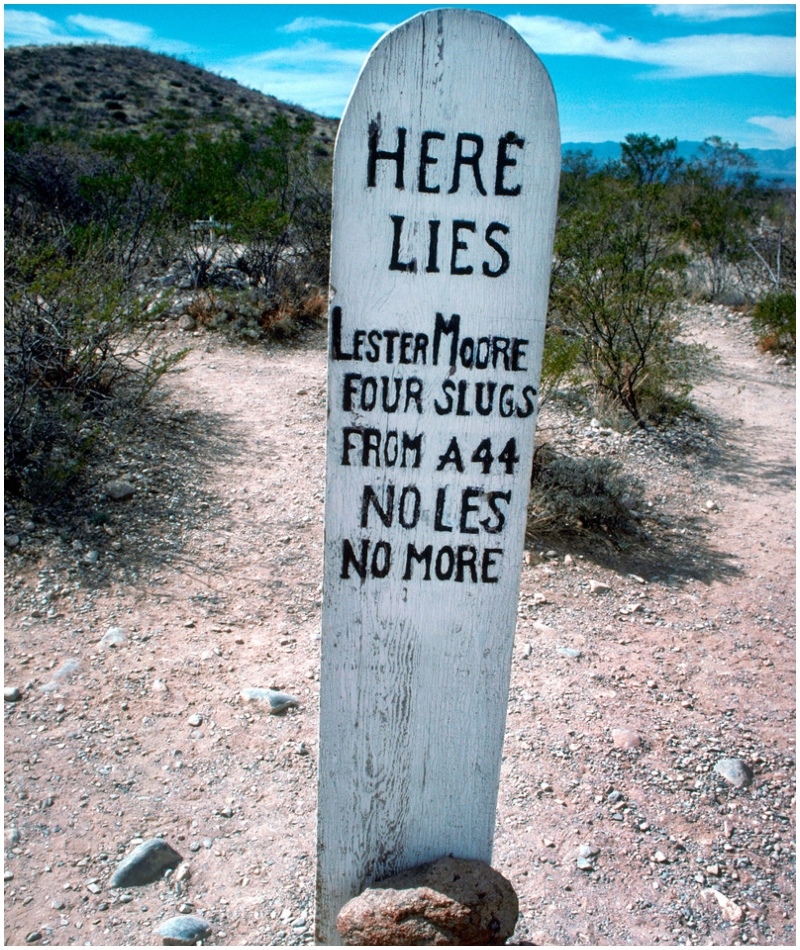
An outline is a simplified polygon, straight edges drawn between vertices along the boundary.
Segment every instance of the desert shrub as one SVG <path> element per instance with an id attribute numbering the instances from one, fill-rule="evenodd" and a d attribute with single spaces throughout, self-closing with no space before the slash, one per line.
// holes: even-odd
<path id="1" fill-rule="evenodd" d="M 150 348 L 142 304 L 132 295 L 118 270 L 114 270 L 102 254 L 69 261 L 50 245 L 33 248 L 8 247 L 4 304 L 5 343 L 4 362 L 4 465 L 7 490 L 37 503 L 52 503 L 67 492 L 90 463 L 96 449 L 122 414 L 137 413 L 162 375 L 184 355 Z"/>
<path id="2" fill-rule="evenodd" d="M 259 288 L 249 288 L 236 292 L 209 287 L 195 295 L 185 308 L 185 312 L 194 318 L 199 325 L 222 331 L 231 338 L 248 342 L 277 342 L 295 339 L 308 329 L 319 325 L 327 310 L 327 297 L 317 289 L 307 286 L 304 292 L 295 289 L 283 295 L 276 293 L 268 294 Z"/>
<path id="3" fill-rule="evenodd" d="M 794 354 L 796 349 L 796 297 L 794 293 L 785 292 L 771 294 L 762 299 L 755 307 L 753 315 L 753 326 L 758 336 L 761 348 L 767 351 L 778 351 Z"/>
<path id="4" fill-rule="evenodd" d="M 639 531 L 635 512 L 642 504 L 643 486 L 637 479 L 625 473 L 619 463 L 611 459 L 594 457 L 578 459 L 558 453 L 547 444 L 537 448 L 534 454 L 526 535 L 530 541 L 542 535 L 569 535 L 578 532 L 601 533 L 605 535 L 635 534 Z"/>

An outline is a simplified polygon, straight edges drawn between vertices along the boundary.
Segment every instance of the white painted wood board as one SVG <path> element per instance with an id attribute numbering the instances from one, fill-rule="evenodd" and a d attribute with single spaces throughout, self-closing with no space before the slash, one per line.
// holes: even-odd
<path id="1" fill-rule="evenodd" d="M 543 65 L 520 37 L 501 20 L 473 10 L 444 9 L 420 14 L 387 34 L 371 52 L 343 116 L 335 151 L 331 278 L 331 333 L 319 755 L 317 942 L 338 944 L 335 922 L 340 907 L 376 879 L 447 854 L 490 862 L 519 585 L 560 166 L 558 119 L 552 86 Z"/>

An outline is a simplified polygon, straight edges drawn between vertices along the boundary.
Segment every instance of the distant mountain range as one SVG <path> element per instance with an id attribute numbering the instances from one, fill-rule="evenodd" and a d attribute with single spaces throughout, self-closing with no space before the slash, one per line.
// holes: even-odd
<path id="1" fill-rule="evenodd" d="M 796 146 L 788 149 L 774 149 L 768 150 L 742 148 L 741 152 L 754 159 L 759 174 L 763 179 L 770 180 L 777 179 L 789 185 L 796 185 Z M 600 143 L 580 142 L 562 143 L 562 156 L 567 152 L 590 152 L 601 166 L 609 161 L 616 161 L 620 159 L 621 151 L 619 142 L 608 141 Z M 677 151 L 679 157 L 689 160 L 696 156 L 703 143 L 694 141 L 679 141 Z"/>

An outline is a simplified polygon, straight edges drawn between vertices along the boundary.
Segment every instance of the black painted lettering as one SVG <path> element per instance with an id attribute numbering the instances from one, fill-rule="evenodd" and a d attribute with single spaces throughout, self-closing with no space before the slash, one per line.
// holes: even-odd
<path id="1" fill-rule="evenodd" d="M 527 386 L 523 388 L 522 396 L 525 401 L 525 407 L 517 407 L 517 416 L 520 418 L 526 418 L 532 415 L 535 410 L 537 391 L 533 386 Z"/>
<path id="2" fill-rule="evenodd" d="M 431 575 L 432 555 L 433 549 L 431 544 L 427 545 L 422 551 L 418 551 L 416 547 L 413 543 L 409 543 L 407 547 L 405 565 L 403 576 L 403 580 L 411 580 L 413 575 L 413 565 L 423 563 L 425 568 L 423 579 L 427 581 L 431 579 Z"/>
<path id="3" fill-rule="evenodd" d="M 504 549 L 494 548 L 487 548 L 483 550 L 481 569 L 481 579 L 483 583 L 497 583 L 499 579 L 499 575 L 490 573 L 492 569 L 498 566 L 495 556 L 502 556 Z"/>
<path id="4" fill-rule="evenodd" d="M 453 314 L 449 320 L 445 320 L 442 314 L 437 312 L 435 321 L 433 345 L 433 365 L 439 366 L 439 353 L 442 336 L 451 336 L 449 366 L 455 369 L 457 356 L 460 328 L 460 314 Z"/>
<path id="5" fill-rule="evenodd" d="M 406 486 L 400 494 L 398 509 L 398 522 L 403 528 L 410 529 L 415 527 L 419 521 L 421 510 L 421 494 L 418 488 L 414 486 Z"/>
<path id="6" fill-rule="evenodd" d="M 380 160 L 392 161 L 396 162 L 395 187 L 399 189 L 404 189 L 404 167 L 406 136 L 406 128 L 397 128 L 397 150 L 393 152 L 378 149 L 378 144 L 380 136 L 380 124 L 373 120 L 369 125 L 367 181 L 368 187 L 375 187 L 377 163 Z"/>
<path id="7" fill-rule="evenodd" d="M 418 433 L 415 437 L 410 436 L 407 432 L 403 432 L 402 443 L 401 467 L 419 468 L 422 460 L 422 447 L 423 433 Z M 412 462 L 410 466 L 408 464 L 408 458 L 410 454 L 412 457 Z"/>
<path id="8" fill-rule="evenodd" d="M 434 530 L 442 532 L 452 532 L 453 526 L 444 522 L 444 514 L 447 492 L 447 488 L 439 488 L 437 491 L 435 511 Z"/>
<path id="9" fill-rule="evenodd" d="M 494 401 L 494 396 L 497 385 L 496 381 L 486 383 L 480 382 L 476 383 L 475 406 L 477 413 L 484 416 L 489 416 L 492 412 Z M 484 400 L 484 392 L 486 392 L 486 400 Z"/>
<path id="10" fill-rule="evenodd" d="M 361 512 L 361 527 L 366 529 L 369 525 L 369 510 L 371 505 L 384 527 L 391 527 L 394 515 L 395 486 L 391 484 L 385 487 L 385 503 L 382 503 L 374 489 L 371 485 L 365 485 L 363 490 Z"/>
<path id="11" fill-rule="evenodd" d="M 412 258 L 410 261 L 404 262 L 399 260 L 400 250 L 400 243 L 404 220 L 404 216 L 394 215 L 390 215 L 393 225 L 393 236 L 391 258 L 388 270 L 412 273 L 416 271 L 416 259 Z"/>
<path id="12" fill-rule="evenodd" d="M 461 499 L 460 532 L 463 534 L 479 534 L 479 527 L 469 524 L 468 521 L 470 515 L 479 511 L 479 506 L 473 503 L 475 499 L 480 498 L 483 493 L 481 489 L 477 488 L 468 488 L 463 490 Z"/>
<path id="13" fill-rule="evenodd" d="M 337 361 L 348 361 L 353 359 L 353 355 L 343 351 L 341 341 L 342 308 L 334 305 L 331 315 L 332 330 L 331 334 L 332 350 L 332 358 Z"/>
<path id="14" fill-rule="evenodd" d="M 381 541 L 376 544 L 372 556 L 370 568 L 372 575 L 377 578 L 383 578 L 388 575 L 391 565 L 391 545 L 385 541 Z"/>
<path id="15" fill-rule="evenodd" d="M 367 562 L 370 542 L 365 539 L 361 541 L 361 554 L 359 559 L 356 555 L 351 542 L 347 539 L 343 539 L 343 554 L 342 567 L 340 577 L 347 580 L 350 576 L 350 567 L 354 568 L 361 579 L 365 581 L 367 573 Z"/>
<path id="16" fill-rule="evenodd" d="M 440 404 L 438 399 L 434 400 L 434 409 L 438 415 L 446 415 L 451 413 L 453 408 L 453 398 L 452 394 L 456 388 L 455 382 L 451 379 L 446 379 L 441 386 L 442 392 L 446 401 L 444 404 Z"/>
<path id="17" fill-rule="evenodd" d="M 438 551 L 435 562 L 435 575 L 438 580 L 449 580 L 452 575 L 455 564 L 455 555 L 452 547 L 448 546 L 444 546 Z"/>
<path id="18" fill-rule="evenodd" d="M 482 182 L 479 163 L 483 150 L 484 145 L 482 137 L 476 134 L 466 133 L 458 133 L 452 183 L 448 193 L 452 194 L 458 191 L 460 187 L 460 181 L 461 167 L 466 165 L 472 168 L 475 185 L 479 193 L 485 196 L 487 193 Z M 469 154 L 464 153 L 465 142 L 474 145 L 474 150 Z"/>
<path id="19" fill-rule="evenodd" d="M 477 558 L 477 552 L 475 547 L 470 545 L 459 545 L 457 552 L 457 563 L 455 580 L 459 583 L 463 583 L 466 569 L 469 568 L 470 577 L 473 583 L 477 583 L 478 579 L 476 562 Z"/>
<path id="20" fill-rule="evenodd" d="M 499 410 L 501 417 L 506 418 L 513 416 L 516 408 L 514 397 L 514 386 L 509 383 L 501 387 L 499 403 Z"/>
<path id="21" fill-rule="evenodd" d="M 484 275 L 490 277 L 495 278 L 504 274 L 509 270 L 510 264 L 510 257 L 508 251 L 492 237 L 497 232 L 505 234 L 509 234 L 509 228 L 505 225 L 498 222 L 492 222 L 487 228 L 485 234 L 485 241 L 499 256 L 500 262 L 495 269 L 491 269 L 488 262 L 483 262 L 482 269 Z"/>
<path id="22" fill-rule="evenodd" d="M 487 517 L 481 520 L 480 524 L 488 534 L 493 534 L 499 533 L 502 531 L 506 521 L 506 512 L 502 511 L 498 506 L 498 501 L 503 501 L 510 505 L 511 495 L 511 490 L 502 492 L 500 491 L 492 491 L 487 493 L 487 500 L 490 511 L 496 520 L 493 521 L 491 517 Z"/>
<path id="23" fill-rule="evenodd" d="M 433 140 L 445 140 L 444 133 L 433 131 L 426 131 L 422 133 L 421 141 L 419 173 L 418 178 L 418 188 L 421 193 L 439 193 L 440 189 L 440 185 L 428 185 L 427 180 L 427 166 L 438 164 L 438 159 L 429 154 L 429 143 Z"/>
<path id="24" fill-rule="evenodd" d="M 450 442 L 446 451 L 440 456 L 436 471 L 443 471 L 447 465 L 453 465 L 458 472 L 463 473 L 464 467 L 460 449 L 457 438 L 453 437 Z"/>
<path id="25" fill-rule="evenodd" d="M 439 273 L 438 258 L 438 241 L 439 229 L 441 222 L 438 220 L 429 220 L 429 238 L 428 261 L 426 268 L 426 273 Z"/>
<path id="26" fill-rule="evenodd" d="M 512 343 L 511 358 L 511 367 L 514 372 L 527 371 L 527 367 L 522 362 L 526 355 L 525 348 L 529 343 L 529 339 L 519 338 L 514 338 Z"/>
<path id="27" fill-rule="evenodd" d="M 473 273 L 474 269 L 472 265 L 464 265 L 460 266 L 458 263 L 458 252 L 461 250 L 467 250 L 469 245 L 465 242 L 460 240 L 459 231 L 469 231 L 475 233 L 477 224 L 473 221 L 459 220 L 454 220 L 452 226 L 452 243 L 450 273 L 453 275 L 469 275 Z"/>
<path id="28" fill-rule="evenodd" d="M 509 157 L 508 152 L 509 147 L 523 148 L 525 143 L 524 139 L 517 136 L 512 130 L 498 140 L 495 184 L 495 195 L 516 196 L 521 193 L 521 184 L 517 184 L 510 187 L 506 187 L 504 180 L 506 168 L 517 166 L 517 159 Z"/>

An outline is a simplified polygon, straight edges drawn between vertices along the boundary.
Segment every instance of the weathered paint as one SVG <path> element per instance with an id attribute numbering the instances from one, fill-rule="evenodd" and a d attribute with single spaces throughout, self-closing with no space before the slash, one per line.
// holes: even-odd
<path id="1" fill-rule="evenodd" d="M 550 78 L 530 48 L 503 21 L 476 11 L 447 9 L 422 13 L 387 34 L 370 54 L 344 113 L 335 149 L 325 557 L 320 716 L 317 912 L 317 942 L 336 944 L 335 917 L 343 904 L 374 880 L 446 854 L 490 861 L 521 565 L 560 164 L 558 122 Z"/>

